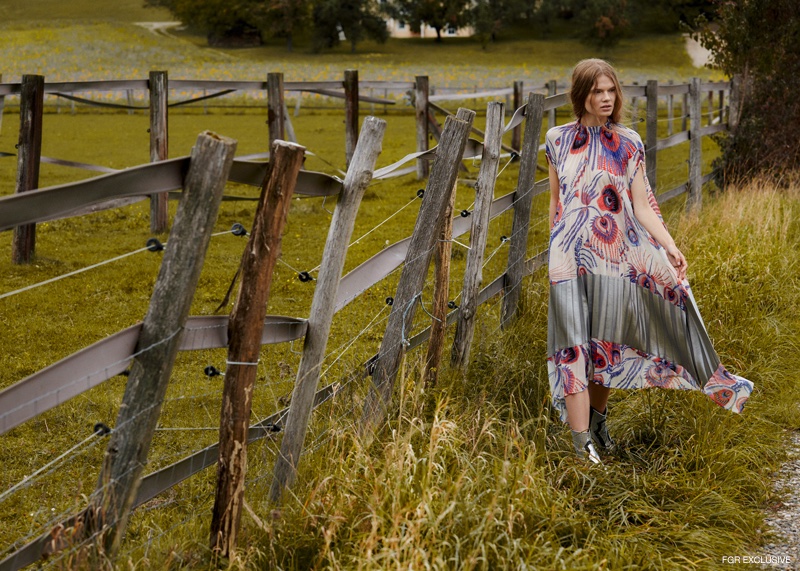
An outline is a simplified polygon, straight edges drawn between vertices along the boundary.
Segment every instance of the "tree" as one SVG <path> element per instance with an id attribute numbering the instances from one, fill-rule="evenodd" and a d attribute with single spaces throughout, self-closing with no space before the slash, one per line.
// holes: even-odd
<path id="1" fill-rule="evenodd" d="M 386 4 L 386 11 L 394 18 L 401 21 L 407 22 L 414 33 L 420 33 L 423 25 L 428 25 L 434 28 L 436 32 L 436 42 L 442 42 L 441 31 L 450 27 L 456 29 L 466 26 L 470 21 L 470 13 L 468 9 L 471 0 L 393 0 Z"/>
<path id="2" fill-rule="evenodd" d="M 474 0 L 469 11 L 470 21 L 473 27 L 473 33 L 485 48 L 490 41 L 494 42 L 498 33 L 510 23 L 519 17 L 525 11 L 525 3 L 521 0 Z"/>
<path id="3" fill-rule="evenodd" d="M 267 27 L 273 36 L 285 38 L 287 50 L 291 52 L 293 48 L 293 40 L 296 32 L 305 29 L 311 21 L 311 8 L 308 0 L 270 0 L 267 4 L 264 18 Z"/>
<path id="4" fill-rule="evenodd" d="M 378 12 L 377 6 L 373 0 L 315 0 L 313 10 L 314 44 L 315 50 L 334 47 L 340 43 L 342 34 L 350 43 L 352 52 L 355 52 L 357 43 L 368 38 L 383 43 L 388 39 L 388 30 L 385 21 Z"/>
<path id="5" fill-rule="evenodd" d="M 800 105 L 797 100 L 800 89 L 800 19 L 796 17 L 797 7 L 796 0 L 717 0 L 717 10 L 713 27 L 706 20 L 698 22 L 696 36 L 713 53 L 713 65 L 730 76 L 739 75 L 743 84 L 738 125 L 731 135 L 722 136 L 719 141 L 723 152 L 720 163 L 726 180 L 748 178 L 762 174 L 780 180 L 787 171 L 800 171 L 800 147 L 797 143 L 797 127 L 800 123 Z"/>

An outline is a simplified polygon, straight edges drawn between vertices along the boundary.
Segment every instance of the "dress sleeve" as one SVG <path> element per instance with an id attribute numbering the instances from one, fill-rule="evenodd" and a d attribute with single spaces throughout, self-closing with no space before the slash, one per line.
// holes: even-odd
<path id="1" fill-rule="evenodd" d="M 553 129 L 547 131 L 545 139 L 545 152 L 548 164 L 553 166 L 557 168 L 556 155 L 556 150 L 554 140 L 556 136 Z"/>
<path id="2" fill-rule="evenodd" d="M 649 204 L 663 224 L 663 218 L 654 193 L 648 180 L 645 159 L 644 146 L 639 135 L 634 130 L 632 138 L 632 155 L 629 159 L 626 172 L 628 187 L 630 189 L 638 169 L 642 169 L 643 176 Z"/>

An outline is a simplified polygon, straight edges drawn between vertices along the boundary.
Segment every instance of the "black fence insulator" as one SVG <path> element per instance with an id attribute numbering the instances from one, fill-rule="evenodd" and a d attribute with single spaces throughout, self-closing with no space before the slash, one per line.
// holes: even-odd
<path id="1" fill-rule="evenodd" d="M 501 243 L 506 243 L 504 242 L 508 241 L 508 237 L 504 235 L 503 234 L 500 238 Z"/>
<path id="2" fill-rule="evenodd" d="M 457 309 L 458 307 L 458 306 L 455 302 L 451 300 L 452 301 L 448 301 L 447 306 L 450 309 Z"/>
<path id="3" fill-rule="evenodd" d="M 465 209 L 461 211 L 460 215 L 465 218 L 471 215 L 471 213 L 470 211 Z"/>
<path id="4" fill-rule="evenodd" d="M 102 422 L 99 422 L 94 425 L 93 430 L 94 433 L 103 436 L 109 434 L 112 429 Z"/>
<path id="5" fill-rule="evenodd" d="M 245 236 L 247 235 L 247 231 L 243 225 L 239 223 L 234 223 L 231 228 L 231 233 L 236 236 Z"/>
<path id="6" fill-rule="evenodd" d="M 374 374 L 377 362 L 378 355 L 376 354 L 365 363 L 366 373 L 371 376 Z"/>
<path id="7" fill-rule="evenodd" d="M 215 367 L 211 365 L 210 365 L 204 368 L 204 374 L 209 377 L 213 377 L 222 375 L 221 371 L 220 371 Z"/>
<path id="8" fill-rule="evenodd" d="M 269 432 L 276 433 L 281 431 L 282 427 L 278 424 L 274 423 L 268 423 L 263 427 Z"/>
<path id="9" fill-rule="evenodd" d="M 416 194 L 417 194 L 417 197 L 422 198 L 424 197 L 425 191 L 424 189 L 419 189 Z"/>
<path id="10" fill-rule="evenodd" d="M 392 306 L 394 302 L 394 301 L 393 297 L 390 296 L 385 299 L 385 303 L 390 306 Z"/>
<path id="11" fill-rule="evenodd" d="M 308 282 L 314 279 L 312 277 L 307 271 L 303 271 L 298 274 L 298 279 L 302 282 Z"/>
<path id="12" fill-rule="evenodd" d="M 162 251 L 164 249 L 164 245 L 156 238 L 151 238 L 147 240 L 146 245 L 147 249 L 152 252 Z"/>
<path id="13" fill-rule="evenodd" d="M 519 153 L 515 152 L 511 152 L 510 155 L 510 157 L 511 161 L 515 161 L 519 159 L 520 157 Z"/>

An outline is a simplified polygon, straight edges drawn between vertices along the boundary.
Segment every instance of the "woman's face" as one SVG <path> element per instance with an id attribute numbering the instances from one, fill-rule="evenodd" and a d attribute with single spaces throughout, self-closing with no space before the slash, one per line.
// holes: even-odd
<path id="1" fill-rule="evenodd" d="M 616 98 L 616 90 L 614 82 L 607 75 L 600 75 L 596 80 L 594 85 L 586 100 L 585 105 L 586 114 L 582 121 L 587 125 L 602 125 L 607 122 L 613 111 Z"/>

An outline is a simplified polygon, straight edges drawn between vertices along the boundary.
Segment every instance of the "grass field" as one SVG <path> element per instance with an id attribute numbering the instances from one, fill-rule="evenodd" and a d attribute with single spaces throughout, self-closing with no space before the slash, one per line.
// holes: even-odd
<path id="1" fill-rule="evenodd" d="M 690 261 L 690 279 L 715 346 L 730 369 L 756 382 L 757 390 L 743 416 L 728 414 L 700 395 L 665 392 L 615 393 L 611 404 L 613 429 L 623 449 L 601 470 L 574 461 L 566 430 L 549 411 L 545 361 L 547 278 L 541 271 L 526 282 L 524 316 L 509 330 L 498 329 L 498 299 L 482 306 L 470 373 L 466 376 L 444 369 L 438 389 L 426 392 L 419 383 L 420 354 L 412 351 L 405 360 L 395 410 L 369 447 L 352 435 L 366 384 L 359 377 L 315 415 L 295 493 L 279 511 L 265 501 L 277 442 L 269 440 L 250 447 L 247 498 L 255 516 L 244 515 L 240 557 L 221 566 L 252 569 L 642 569 L 715 569 L 725 554 L 749 553 L 766 540 L 762 509 L 774 500 L 769 476 L 783 458 L 783 430 L 800 427 L 799 392 L 791 358 L 798 349 L 800 184 L 783 191 L 756 184 L 722 193 L 708 191 L 701 214 L 684 215 L 682 198 L 665 205 L 666 221 Z M 0 50 L 12 67 L 1 70 L 7 80 L 32 71 L 63 80 L 143 76 L 153 67 L 168 68 L 172 77 L 263 79 L 267 71 L 284 70 L 288 79 L 339 79 L 344 68 L 357 63 L 363 78 L 380 79 L 428 73 L 454 85 L 466 79 L 485 85 L 517 79 L 550 79 L 580 58 L 586 48 L 572 41 L 504 42 L 485 55 L 477 44 L 449 42 L 439 53 L 419 41 L 366 47 L 356 58 L 342 52 L 318 56 L 282 53 L 280 46 L 229 52 L 204 49 L 194 37 L 159 38 L 129 23 L 145 17 L 136 1 L 125 1 L 113 18 L 62 24 L 64 18 L 85 18 L 93 3 L 42 3 L 29 10 L 16 1 L 2 4 Z M 160 262 L 160 254 L 144 252 L 87 273 L 0 300 L 0 388 L 143 318 Z M 58 456 L 87 439 L 96 421 L 113 426 L 125 381 L 118 377 L 2 436 L 0 493 L 53 461 L 57 464 L 18 493 L 0 499 L 0 554 L 83 505 L 94 484 L 105 441 L 94 439 L 59 461 Z M 142 247 L 150 236 L 146 202 L 122 209 L 38 225 L 37 261 L 28 267 L 9 264 L 10 232 L 0 234 L 2 294 Z M 215 471 L 207 470 L 152 501 L 133 515 L 119 568 L 214 568 L 207 547 Z M 217 440 L 221 380 L 202 375 L 206 364 L 224 368 L 224 351 L 203 351 L 179 356 L 150 457 L 149 472 Z M 122 168 L 148 161 L 147 113 L 99 113 L 80 107 L 74 116 L 66 106 L 44 116 L 43 155 Z M 296 272 L 318 265 L 334 201 L 298 199 L 293 202 L 268 312 L 305 318 L 314 287 L 296 280 Z M 398 272 L 336 316 L 324 381 L 344 379 L 378 349 Z M 373 184 L 364 198 L 353 237 L 361 236 L 406 205 L 395 217 L 349 250 L 346 271 L 411 231 L 419 202 L 413 198 L 421 183 L 408 177 Z M 237 139 L 239 155 L 263 151 L 267 138 L 264 109 L 220 111 L 184 110 L 170 114 L 170 156 L 187 155 L 198 133 L 207 128 Z M 627 78 L 681 79 L 695 73 L 681 49 L 680 37 L 624 44 L 613 54 Z M 341 112 L 304 110 L 293 121 L 300 141 L 318 156 L 307 158 L 307 168 L 331 172 L 345 161 Z M 263 418 L 287 402 L 299 359 L 299 344 L 264 347 L 254 400 L 254 419 Z M 213 313 L 235 272 L 245 242 L 228 234 L 213 238 L 191 314 Z M 413 116 L 392 111 L 378 165 L 388 164 L 413 150 Z M 510 216 L 504 215 L 491 226 L 485 284 L 503 271 L 506 255 L 499 236 L 510 234 Z M 659 154 L 659 188 L 670 188 L 686 178 L 686 145 Z M 225 202 L 214 231 L 228 230 L 235 221 L 251 226 L 253 202 Z M 534 201 L 529 256 L 547 245 L 546 196 Z M 42 187 L 90 176 L 78 170 L 42 164 Z M 13 107 L 4 114 L 0 150 L 12 152 L 19 118 Z M 0 157 L 0 196 L 14 191 L 15 159 Z M 513 190 L 519 167 L 510 163 L 499 178 L 496 196 Z M 455 247 L 451 296 L 460 290 L 464 251 Z M 459 184 L 456 209 L 469 208 L 474 191 Z M 228 193 L 256 197 L 257 189 L 231 184 Z M 536 53 L 543 65 L 517 63 L 518 54 Z M 716 153 L 714 142 L 704 139 L 705 168 Z M 50 564 L 66 567 L 70 556 Z"/>

